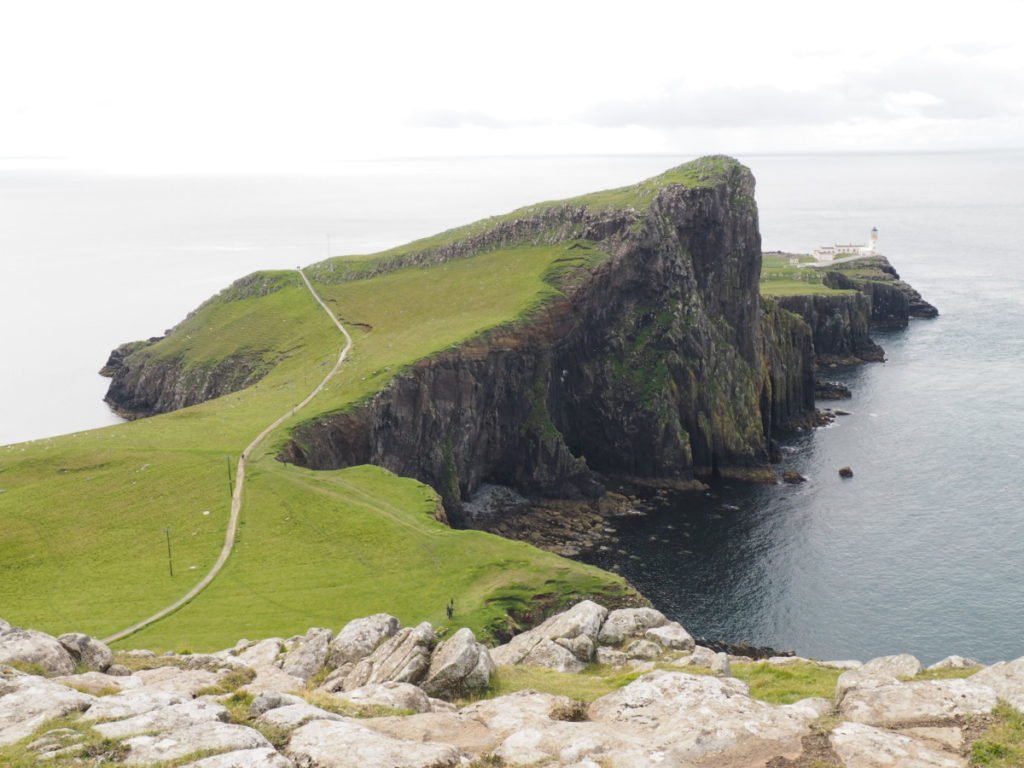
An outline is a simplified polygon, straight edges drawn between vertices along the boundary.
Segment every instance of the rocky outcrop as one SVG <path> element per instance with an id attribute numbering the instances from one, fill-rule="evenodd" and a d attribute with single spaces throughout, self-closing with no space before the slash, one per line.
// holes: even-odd
<path id="1" fill-rule="evenodd" d="M 844 668 L 833 701 L 815 696 L 776 706 L 758 699 L 759 693 L 737 677 L 750 660 L 694 645 L 684 628 L 650 608 L 614 610 L 586 601 L 517 637 L 493 655 L 507 665 L 536 663 L 535 651 L 550 642 L 579 659 L 584 646 L 596 649 L 596 661 L 639 673 L 635 680 L 616 673 L 617 687 L 587 703 L 529 689 L 459 705 L 437 700 L 412 683 L 373 683 L 338 695 L 311 688 L 296 677 L 292 689 L 262 692 L 244 706 L 251 691 L 238 670 L 254 672 L 324 645 L 322 629 L 286 640 L 240 641 L 233 649 L 202 655 L 191 670 L 189 657 L 138 651 L 122 654 L 118 660 L 145 667 L 122 678 L 124 688 L 97 696 L 71 689 L 84 675 L 50 679 L 0 665 L 0 749 L 10 747 L 22 762 L 60 767 L 94 762 L 106 765 L 184 764 L 192 768 L 324 768 L 353 765 L 374 768 L 486 765 L 543 765 L 549 768 L 603 768 L 820 765 L 841 767 L 966 768 L 971 748 L 987 724 L 997 720 L 999 701 L 1024 705 L 1024 658 L 977 670 L 955 658 L 938 668 L 963 669 L 964 679 L 914 679 L 922 665 L 906 653 L 867 661 L 816 662 L 794 657 L 773 657 L 745 670 L 760 678 L 774 667 L 799 665 L 797 675 L 779 669 L 778 679 L 794 680 Z M 348 624 L 339 636 L 372 638 L 346 653 L 345 665 L 357 664 L 394 644 L 387 656 L 410 658 L 411 637 L 426 638 L 425 626 L 395 631 L 379 645 L 372 636 L 388 636 L 393 618 L 380 614 Z M 466 680 L 462 671 L 479 668 L 482 650 L 465 627 L 435 648 L 423 685 L 446 678 Z"/>

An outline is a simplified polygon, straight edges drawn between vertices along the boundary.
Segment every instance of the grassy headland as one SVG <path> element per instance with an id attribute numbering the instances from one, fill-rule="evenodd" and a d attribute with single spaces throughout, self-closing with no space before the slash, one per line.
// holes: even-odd
<path id="1" fill-rule="evenodd" d="M 506 611 L 579 593 L 612 599 L 632 592 L 620 577 L 511 541 L 475 531 L 452 531 L 432 518 L 438 496 L 428 487 L 369 466 L 317 473 L 275 461 L 277 450 L 298 422 L 350 407 L 375 393 L 403 368 L 483 332 L 539 311 L 576 269 L 588 269 L 605 257 L 598 249 L 572 242 L 507 247 L 434 266 L 405 268 L 369 279 L 318 283 L 317 289 L 354 333 L 355 347 L 343 370 L 309 407 L 281 426 L 251 459 L 236 550 L 225 569 L 205 592 L 171 616 L 121 642 L 120 646 L 208 650 L 233 644 L 241 636 L 291 635 L 313 625 L 335 627 L 354 617 L 387 610 L 408 623 L 428 620 L 442 626 L 447 599 L 456 599 L 456 622 L 487 633 L 500 625 Z M 197 583 L 217 557 L 227 525 L 231 476 L 239 452 L 263 427 L 303 398 L 333 365 L 343 341 L 293 272 L 261 273 L 209 300 L 164 339 L 146 348 L 146 355 L 190 370 L 217 365 L 230 356 L 243 356 L 267 374 L 255 386 L 179 411 L 105 428 L 0 448 L 0 606 L 7 621 L 52 632 L 82 631 L 102 637 L 160 609 Z M 450 242 L 544 208 L 571 204 L 596 209 L 645 207 L 659 187 L 671 184 L 708 185 L 729 167 L 715 158 L 684 166 L 635 186 L 529 208 L 439 235 L 428 243 Z M 421 241 L 376 256 L 332 259 L 331 264 L 356 264 L 428 247 Z M 320 264 L 308 273 L 331 276 Z"/>

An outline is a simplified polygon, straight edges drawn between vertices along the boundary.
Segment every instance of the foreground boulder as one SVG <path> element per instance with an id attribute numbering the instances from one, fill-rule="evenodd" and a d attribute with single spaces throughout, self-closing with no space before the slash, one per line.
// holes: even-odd
<path id="1" fill-rule="evenodd" d="M 449 768 L 460 764 L 462 755 L 455 746 L 441 743 L 400 741 L 349 720 L 334 721 L 316 720 L 294 730 L 285 753 L 303 768 L 349 768 L 354 765 L 363 768 Z"/>
<path id="2" fill-rule="evenodd" d="M 514 637 L 506 644 L 495 648 L 490 654 L 497 665 L 513 665 L 518 664 L 540 666 L 564 672 L 578 672 L 594 659 L 598 635 L 608 614 L 607 609 L 589 600 L 585 600 L 575 605 L 566 612 L 552 616 L 537 627 Z"/>
<path id="3" fill-rule="evenodd" d="M 36 630 L 11 627 L 0 633 L 0 664 L 10 664 L 16 662 L 39 665 L 50 676 L 73 674 L 76 664 L 71 655 L 57 639 L 45 633 Z"/>
<path id="4" fill-rule="evenodd" d="M 426 672 L 430 665 L 431 654 L 437 642 L 437 638 L 430 623 L 424 622 L 413 628 L 407 627 L 399 630 L 396 634 L 381 645 L 368 656 L 359 661 L 345 678 L 341 687 L 347 691 L 360 687 L 369 683 L 380 683 L 389 681 L 415 683 L 419 682 Z"/>
<path id="5" fill-rule="evenodd" d="M 486 646 L 477 642 L 474 634 L 470 628 L 462 628 L 436 648 L 424 681 L 421 686 L 427 693 L 433 696 L 449 697 L 486 688 L 496 667 Z"/>
<path id="6" fill-rule="evenodd" d="M 10 667 L 0 666 L 0 746 L 14 743 L 28 736 L 46 721 L 88 709 L 97 700 L 93 696 L 76 691 L 41 677 L 24 674 Z"/>
<path id="7" fill-rule="evenodd" d="M 104 672 L 114 663 L 114 654 L 108 646 L 99 640 L 83 633 L 66 633 L 57 638 L 58 642 L 69 652 L 75 662 L 79 662 L 90 670 Z"/>

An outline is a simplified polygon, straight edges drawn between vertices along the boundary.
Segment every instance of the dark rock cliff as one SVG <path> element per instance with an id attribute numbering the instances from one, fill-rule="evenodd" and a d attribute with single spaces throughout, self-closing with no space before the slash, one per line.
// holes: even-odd
<path id="1" fill-rule="evenodd" d="M 776 297 L 779 306 L 800 316 L 811 327 L 814 352 L 817 363 L 879 361 L 884 359 L 884 351 L 869 337 L 875 303 L 872 294 L 856 292 L 836 294 L 813 294 Z"/>
<path id="2" fill-rule="evenodd" d="M 590 498 L 601 491 L 601 474 L 685 485 L 700 476 L 775 477 L 767 467 L 770 434 L 776 429 L 804 422 L 814 405 L 810 330 L 800 319 L 772 305 L 762 308 L 759 295 L 760 241 L 751 174 L 732 161 L 715 184 L 701 187 L 668 186 L 657 193 L 645 213 L 603 218 L 604 228 L 599 232 L 582 217 L 567 230 L 575 237 L 585 232 L 610 258 L 531 319 L 491 332 L 461 347 L 416 364 L 360 408 L 319 418 L 296 430 L 280 458 L 318 469 L 370 462 L 425 481 L 439 490 L 456 522 L 460 503 L 486 482 L 510 486 L 532 495 Z M 553 221 L 511 224 L 514 230 L 549 238 Z"/>
<path id="3" fill-rule="evenodd" d="M 929 318 L 938 316 L 938 310 L 922 298 L 919 292 L 903 280 L 884 256 L 875 256 L 827 267 L 823 282 L 833 289 L 855 289 L 869 298 L 871 311 L 871 324 L 880 327 L 906 327 L 910 317 Z"/>

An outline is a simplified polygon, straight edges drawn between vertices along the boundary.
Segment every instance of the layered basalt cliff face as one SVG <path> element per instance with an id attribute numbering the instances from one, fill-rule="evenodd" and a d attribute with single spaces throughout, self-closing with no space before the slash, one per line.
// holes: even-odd
<path id="1" fill-rule="evenodd" d="M 574 498 L 593 497 L 601 491 L 601 474 L 685 485 L 702 476 L 774 477 L 767 468 L 770 437 L 775 430 L 804 422 L 814 406 L 810 330 L 804 322 L 775 306 L 762 306 L 759 295 L 760 241 L 752 175 L 736 162 L 716 157 L 713 182 L 698 186 L 668 185 L 656 193 L 645 211 L 595 217 L 572 214 L 571 226 L 558 230 L 550 209 L 539 222 L 512 222 L 507 229 L 527 235 L 528 242 L 550 242 L 553 230 L 587 238 L 610 258 L 563 289 L 565 294 L 528 319 L 489 333 L 461 347 L 418 363 L 357 410 L 322 417 L 296 430 L 280 458 L 315 468 L 332 468 L 370 462 L 425 481 L 439 490 L 456 522 L 460 503 L 486 482 L 510 486 L 528 494 Z M 433 252 L 438 261 L 452 257 L 451 247 Z M 418 264 L 432 260 L 428 251 L 417 255 Z"/>
<path id="2" fill-rule="evenodd" d="M 884 256 L 876 256 L 827 267 L 823 282 L 831 288 L 839 290 L 854 289 L 869 297 L 871 310 L 870 320 L 872 325 L 879 327 L 906 327 L 910 318 L 932 318 L 938 315 L 938 309 L 924 300 L 919 292 L 903 280 Z"/>
<path id="3" fill-rule="evenodd" d="M 869 336 L 875 304 L 873 294 L 857 293 L 815 294 L 776 297 L 779 306 L 800 316 L 811 329 L 815 356 L 818 364 L 884 360 L 884 351 Z"/>

